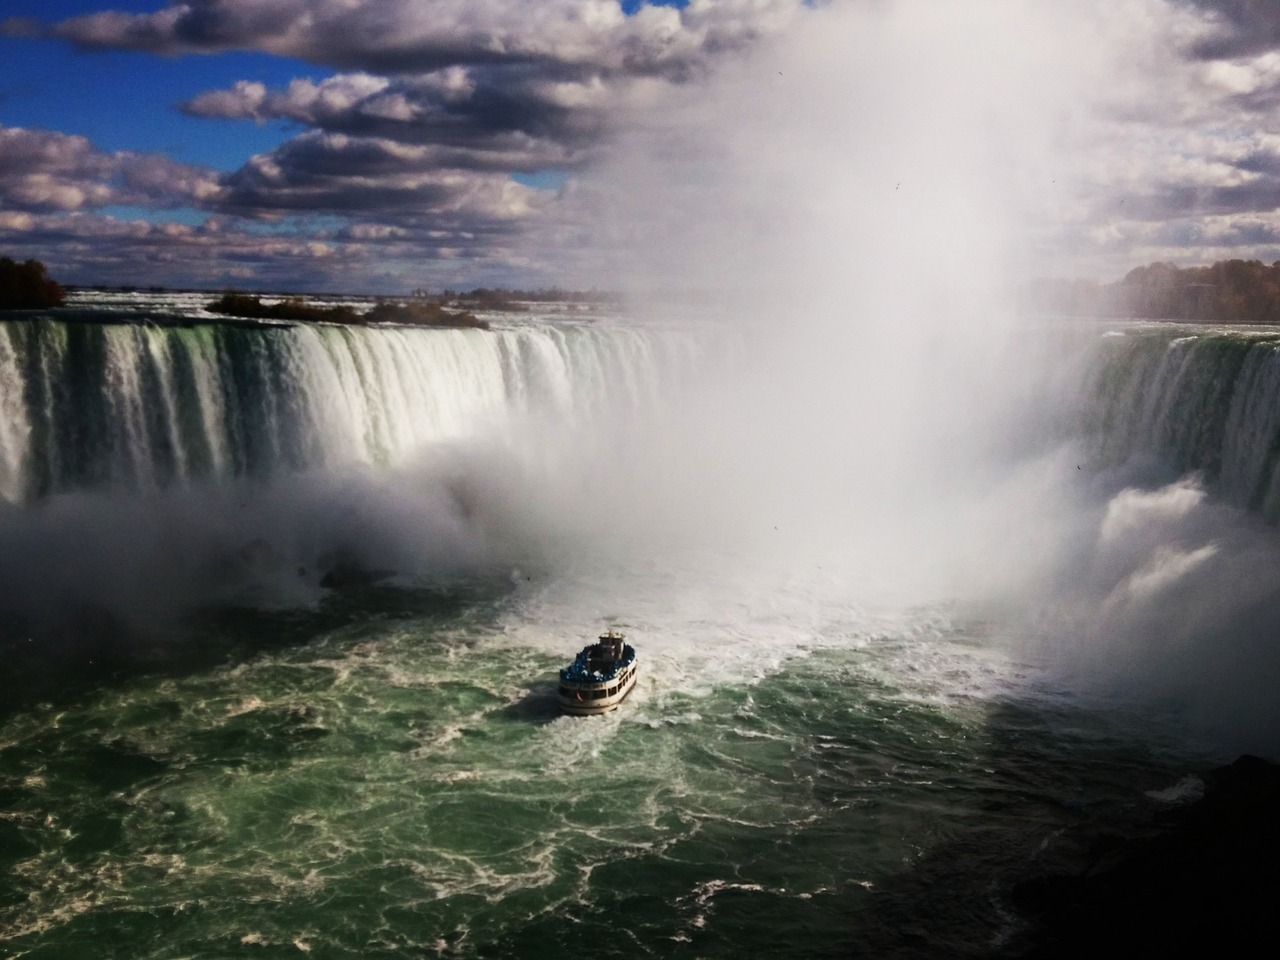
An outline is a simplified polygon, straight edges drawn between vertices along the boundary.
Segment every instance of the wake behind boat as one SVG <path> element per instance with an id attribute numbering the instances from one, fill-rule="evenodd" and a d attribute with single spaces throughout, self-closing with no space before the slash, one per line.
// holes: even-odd
<path id="1" fill-rule="evenodd" d="M 575 715 L 586 716 L 606 713 L 617 708 L 636 684 L 636 651 L 619 631 L 611 629 L 600 635 L 597 642 L 584 648 L 570 666 L 561 670 L 558 700 L 564 712 Z"/>

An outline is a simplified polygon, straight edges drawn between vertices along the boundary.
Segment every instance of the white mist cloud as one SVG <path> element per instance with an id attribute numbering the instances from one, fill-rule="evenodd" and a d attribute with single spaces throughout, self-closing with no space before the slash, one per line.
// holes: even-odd
<path id="1" fill-rule="evenodd" d="M 769 39 L 622 141 L 604 172 L 585 181 L 580 201 L 603 226 L 596 232 L 633 292 L 711 296 L 746 342 L 746 357 L 737 371 L 708 379 L 697 402 L 682 406 L 680 423 L 664 426 L 656 456 L 707 513 L 722 513 L 736 501 L 740 525 L 790 529 L 796 545 L 817 537 L 897 554 L 896 540 L 925 536 L 939 557 L 958 547 L 945 525 L 927 533 L 947 493 L 981 468 L 970 450 L 994 416 L 991 362 L 1010 317 L 1006 292 L 1024 264 L 1023 249 L 1035 233 L 1034 216 L 1055 193 L 1043 166 L 1054 154 L 1060 127 L 1088 88 L 1095 56 L 1073 17 L 1011 4 L 966 2 L 827 6 L 811 11 L 789 33 Z"/>
<path id="2" fill-rule="evenodd" d="M 5 627 L 74 643 L 92 640 L 95 620 L 149 643 L 162 640 L 178 618 L 203 609 L 229 605 L 304 607 L 321 600 L 323 577 L 332 570 L 394 574 L 404 583 L 430 583 L 461 574 L 474 575 L 492 570 L 494 549 L 480 542 L 438 465 L 425 463 L 378 475 L 368 470 L 316 471 L 263 481 L 210 482 L 159 491 L 96 490 L 53 495 L 34 511 L 0 504 L 0 617 Z"/>
<path id="3" fill-rule="evenodd" d="M 1152 490 L 1130 486 L 1122 476 L 1089 477 L 1072 439 L 1082 389 L 1080 345 L 1049 330 L 1014 326 L 1007 296 L 1011 281 L 1064 252 L 1086 260 L 1099 251 L 1042 229 L 1048 219 L 1099 200 L 1097 172 L 1130 146 L 1152 150 L 1150 122 L 1122 116 L 1130 95 L 1160 81 L 1137 74 L 1171 54 L 1150 48 L 1153 36 L 1194 35 L 1195 19 L 1148 1 L 1065 11 L 1002 3 L 964 2 L 822 7 L 786 35 L 769 39 L 622 143 L 610 164 L 573 199 L 596 216 L 602 247 L 629 254 L 625 276 L 634 291 L 711 299 L 742 338 L 743 351 L 680 396 L 674 412 L 639 431 L 609 437 L 627 469 L 604 469 L 599 487 L 564 505 L 559 530 L 608 531 L 614 549 L 630 528 L 639 554 L 665 529 L 721 546 L 728 564 L 820 565 L 860 600 L 958 598 L 1009 623 L 1023 650 L 1063 677 L 1148 702 L 1164 698 L 1225 748 L 1275 749 L 1280 710 L 1272 706 L 1280 659 L 1270 639 L 1280 622 L 1280 557 L 1271 530 L 1212 500 L 1193 479 Z M 1161 185 L 1227 173 L 1175 162 Z M 1187 91 L 1184 73 L 1174 82 L 1169 103 Z M 659 316 L 672 307 L 659 296 L 648 309 Z M 1151 19 L 1162 31 L 1134 34 Z"/>
<path id="4" fill-rule="evenodd" d="M 1280 551 L 1271 528 L 1256 518 L 1212 500 L 1193 478 L 1160 488 L 1096 489 L 1094 496 L 1048 507 L 1062 518 L 1057 537 L 1042 541 L 1036 584 L 1023 583 L 1017 595 L 1022 614 L 1014 619 L 1015 645 L 1073 688 L 1119 696 L 1135 704 L 1158 705 L 1178 716 L 1188 734 L 1229 754 L 1240 749 L 1269 755 L 1280 749 L 1280 708 L 1273 693 L 1280 680 L 1280 652 L 1273 640 L 1280 623 Z M 1041 491 L 1048 498 L 1057 493 L 1051 484 Z"/>

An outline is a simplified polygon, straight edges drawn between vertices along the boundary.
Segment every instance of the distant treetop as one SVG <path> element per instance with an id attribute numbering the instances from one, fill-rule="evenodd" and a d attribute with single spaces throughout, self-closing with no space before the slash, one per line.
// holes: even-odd
<path id="1" fill-rule="evenodd" d="M 1225 323 L 1280 323 L 1280 260 L 1268 265 L 1256 260 L 1235 259 L 1217 262 L 1209 266 L 1179 267 L 1169 263 L 1154 263 L 1133 269 L 1121 280 L 1107 285 L 1085 280 L 1042 280 L 1029 285 L 1024 291 L 1024 307 L 1033 312 Z"/>
<path id="2" fill-rule="evenodd" d="M 65 297 L 62 288 L 47 275 L 45 264 L 30 259 L 20 264 L 7 257 L 0 257 L 0 310 L 31 309 L 41 309 L 63 305 Z"/>
<path id="3" fill-rule="evenodd" d="M 442 301 L 472 304 L 488 309 L 502 309 L 509 305 L 521 303 L 545 303 L 610 304 L 619 302 L 621 298 L 617 293 L 593 289 L 584 291 L 553 287 L 534 290 L 526 290 L 502 288 L 476 288 L 469 291 L 455 291 L 447 288 L 440 293 L 439 297 Z M 419 290 L 414 292 L 416 297 L 429 297 L 427 290 Z"/>

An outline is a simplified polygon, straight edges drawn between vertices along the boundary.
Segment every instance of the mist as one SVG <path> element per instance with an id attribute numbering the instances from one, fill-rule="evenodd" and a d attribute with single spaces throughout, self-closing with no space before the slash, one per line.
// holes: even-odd
<path id="1" fill-rule="evenodd" d="M 657 315 L 682 295 L 716 302 L 745 345 L 737 363 L 709 374 L 673 416 L 655 421 L 626 460 L 636 475 L 615 474 L 606 515 L 628 518 L 632 529 L 698 530 L 739 559 L 792 571 L 807 564 L 841 571 L 835 586 L 868 603 L 952 603 L 999 624 L 996 641 L 1076 694 L 1146 704 L 1221 750 L 1280 750 L 1280 716 L 1270 692 L 1280 678 L 1278 546 L 1272 528 L 1215 498 L 1198 480 L 1138 465 L 1098 473 L 1079 437 L 1086 333 L 1059 351 L 1059 333 L 1016 318 L 1012 289 L 1029 276 L 1066 274 L 1092 256 L 1079 245 L 1082 215 L 1107 200 L 1099 182 L 1131 143 L 1116 142 L 1116 118 L 1177 97 L 1159 71 L 1177 11 L 1164 3 L 1137 2 L 1050 10 L 1048 5 L 972 2 L 825 5 L 807 12 L 798 27 L 721 72 L 625 139 L 585 195 L 601 204 L 602 244 L 626 248 L 621 274 L 639 309 Z M 1131 163 L 1114 175 L 1130 187 L 1137 175 Z"/>
<path id="2" fill-rule="evenodd" d="M 319 602 L 330 584 L 365 583 L 397 577 L 402 584 L 427 583 L 489 569 L 483 546 L 467 525 L 463 507 L 446 476 L 422 464 L 385 474 L 353 468 L 339 472 L 316 471 L 269 480 L 207 482 L 163 490 L 99 490 L 54 495 L 33 507 L 6 507 L 0 514 L 0 607 L 6 619 L 6 633 L 40 637 L 44 643 L 74 646 L 104 627 L 143 645 L 164 640 L 183 615 L 217 606 L 307 607 Z"/>
<path id="3" fill-rule="evenodd" d="M 705 536 L 778 558 L 833 552 L 861 562 L 883 584 L 890 566 L 918 599 L 950 588 L 957 564 L 966 564 L 974 546 L 973 507 L 1004 468 L 1000 455 L 1026 375 L 1010 342 L 1018 336 L 1012 292 L 1038 254 L 1044 216 L 1069 199 L 1072 174 L 1054 162 L 1102 55 L 1076 18 L 1030 4 L 981 3 L 830 4 L 806 11 L 797 26 L 645 118 L 583 190 L 585 201 L 597 202 L 603 249 L 621 250 L 616 273 L 642 316 L 660 316 L 683 296 L 712 302 L 743 348 L 642 429 L 628 463 L 639 475 L 610 485 L 635 499 L 615 505 L 639 529 L 704 530 Z"/>

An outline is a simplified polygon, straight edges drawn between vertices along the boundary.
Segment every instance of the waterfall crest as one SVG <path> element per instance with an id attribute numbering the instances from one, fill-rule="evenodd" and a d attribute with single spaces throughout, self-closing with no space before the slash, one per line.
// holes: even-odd
<path id="1" fill-rule="evenodd" d="M 605 402 L 639 408 L 651 399 L 664 374 L 690 357 L 690 341 L 668 332 L 633 326 L 529 322 L 494 331 L 305 325 L 258 328 L 211 323 L 168 326 L 138 323 L 97 323 L 43 318 L 0 323 L 0 497 L 17 504 L 79 489 L 159 489 L 196 481 L 271 476 L 284 472 L 357 463 L 393 467 L 427 443 L 464 438 L 530 414 L 582 419 Z"/>
<path id="2" fill-rule="evenodd" d="M 1199 473 L 1218 497 L 1273 519 L 1280 518 L 1280 336 L 1218 333 L 1195 335 L 1141 332 L 1103 338 L 1100 345 L 1101 355 L 1086 386 L 1085 427 L 1098 462 L 1106 467 L 1145 457 L 1178 474 Z"/>

